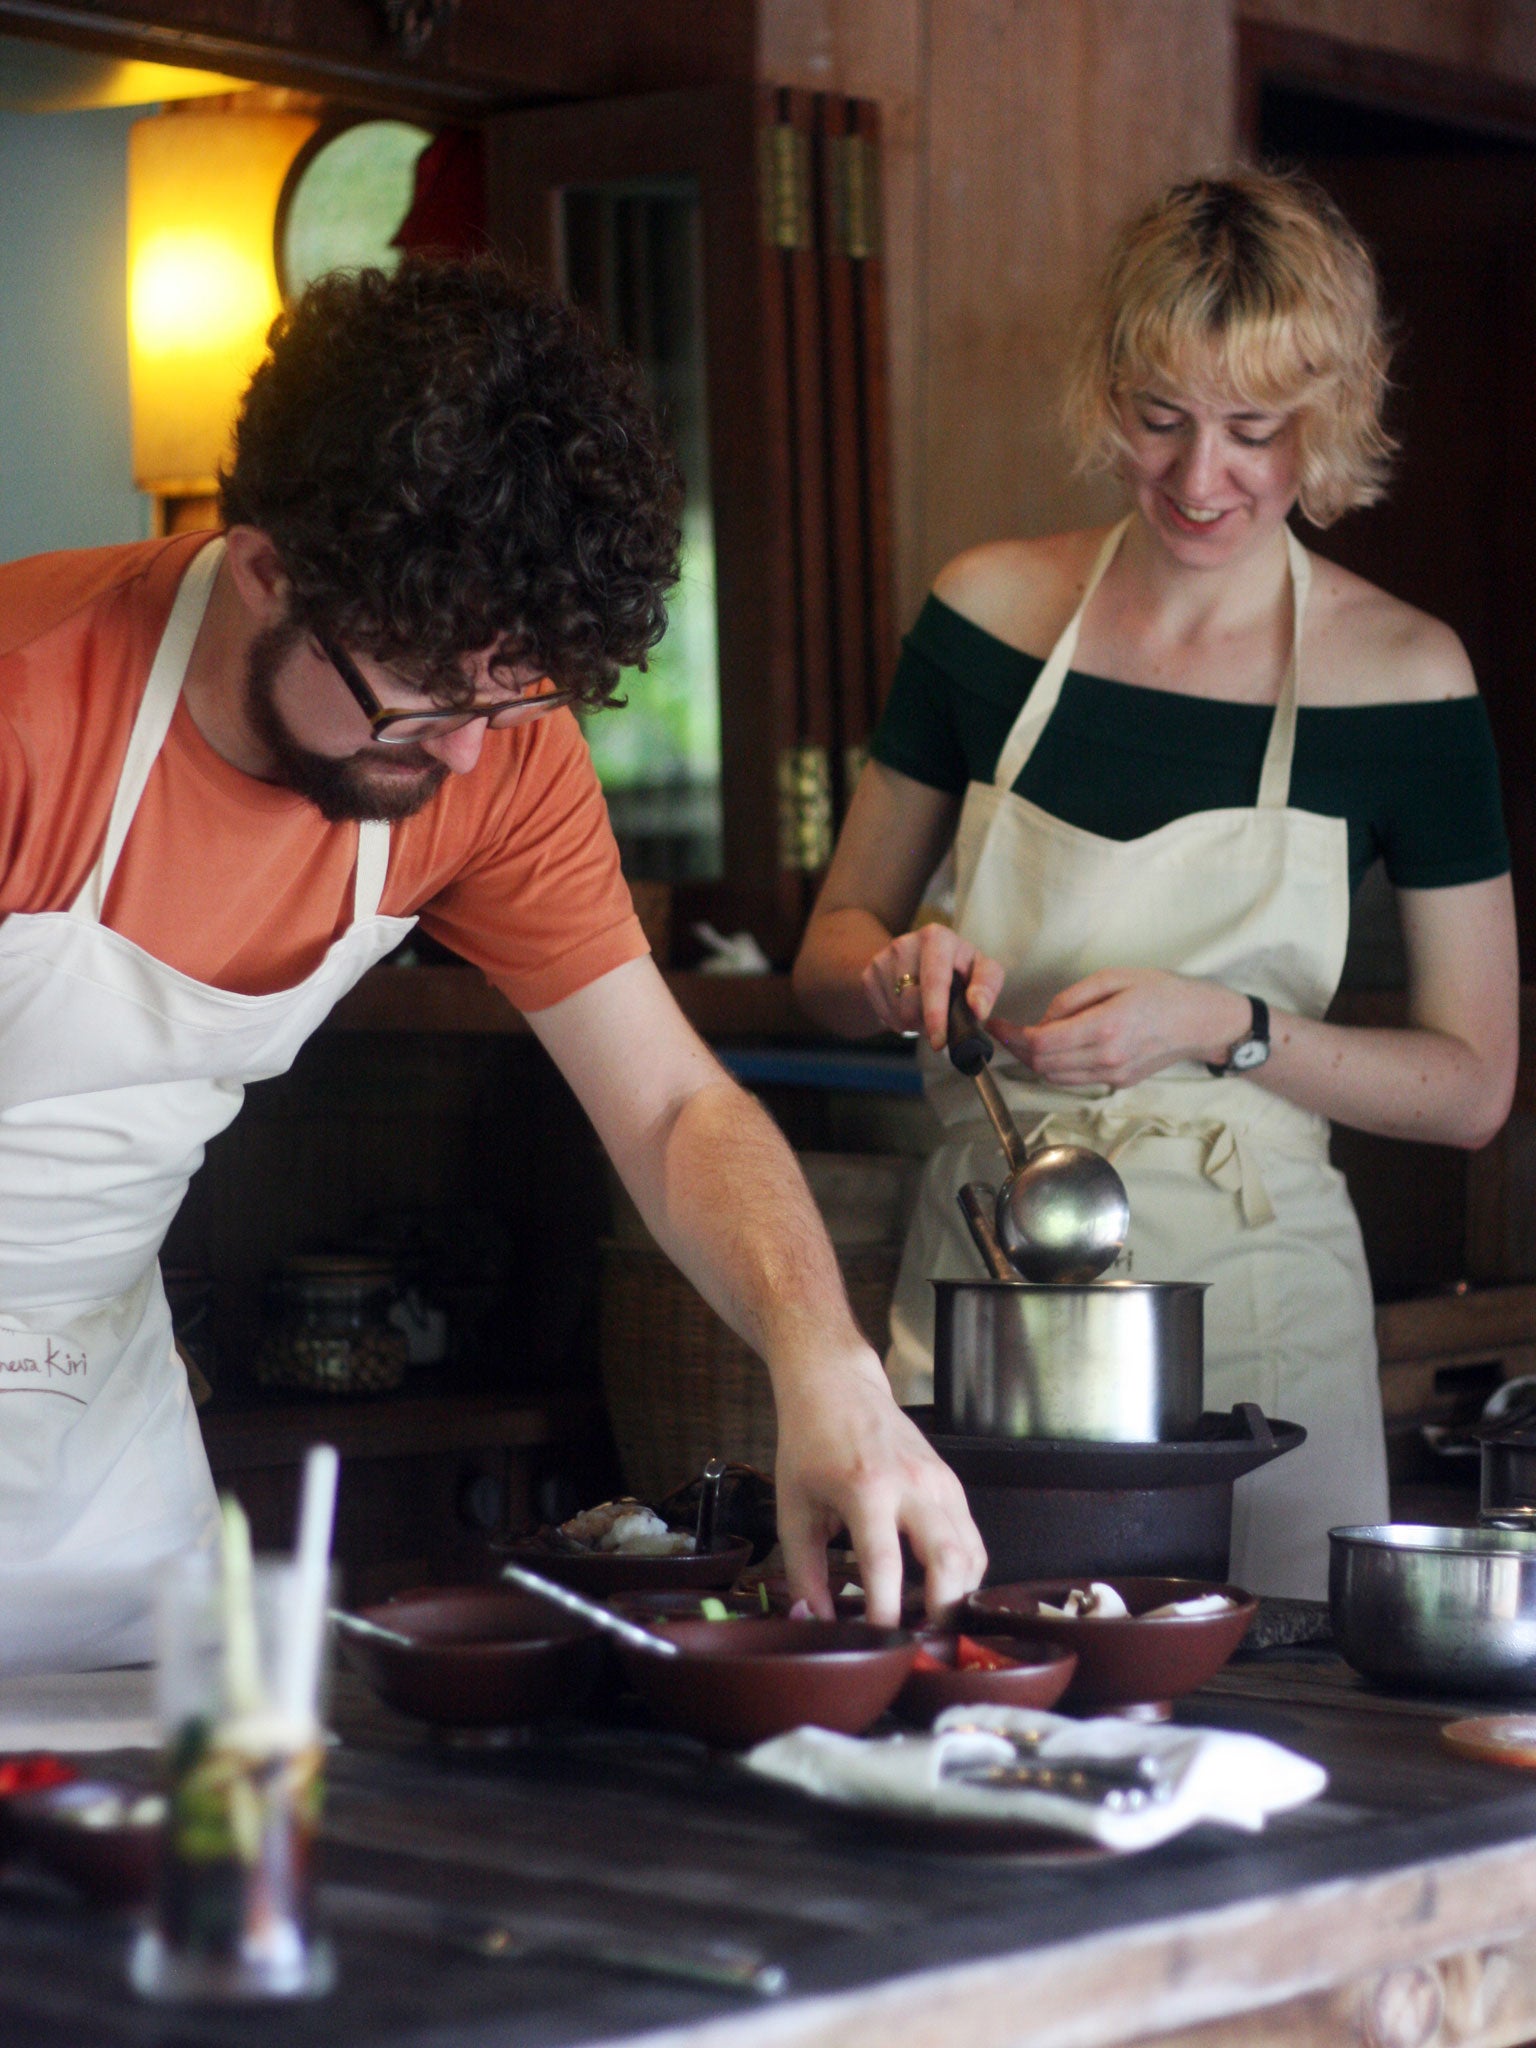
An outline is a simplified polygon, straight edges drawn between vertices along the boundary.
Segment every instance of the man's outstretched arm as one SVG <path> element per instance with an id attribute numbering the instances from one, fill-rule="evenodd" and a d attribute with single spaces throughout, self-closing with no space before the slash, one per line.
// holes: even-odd
<path id="1" fill-rule="evenodd" d="M 529 1023 L 575 1090 L 654 1237 L 726 1322 L 766 1361 L 774 1389 L 779 1429 L 777 1472 L 779 1527 L 791 1592 L 830 1616 L 825 1544 L 838 1527 L 846 1527 L 862 1566 L 870 1618 L 884 1625 L 898 1620 L 903 1534 L 926 1569 L 928 1609 L 936 1615 L 979 1583 L 986 1557 L 957 1479 L 895 1404 L 879 1360 L 854 1321 L 826 1230 L 791 1148 L 759 1103 L 728 1076 L 684 1018 L 651 959 L 644 958 L 617 968 L 564 1001 L 529 1016 Z"/>

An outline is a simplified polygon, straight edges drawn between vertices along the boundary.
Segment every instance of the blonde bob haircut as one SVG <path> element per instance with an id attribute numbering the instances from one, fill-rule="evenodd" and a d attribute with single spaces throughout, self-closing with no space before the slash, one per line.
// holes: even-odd
<path id="1" fill-rule="evenodd" d="M 1083 471 L 1111 469 L 1126 452 L 1119 412 L 1127 396 L 1149 385 L 1294 416 L 1299 436 L 1299 507 L 1310 523 L 1325 528 L 1348 510 L 1374 503 L 1384 492 L 1395 444 L 1381 422 L 1390 352 L 1372 257 L 1331 200 L 1303 177 L 1238 168 L 1173 186 L 1118 234 L 1078 335 L 1068 375 L 1064 417 Z"/>

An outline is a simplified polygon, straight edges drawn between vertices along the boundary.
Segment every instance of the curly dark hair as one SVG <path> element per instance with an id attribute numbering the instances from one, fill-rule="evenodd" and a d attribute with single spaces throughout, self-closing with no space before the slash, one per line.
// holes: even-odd
<path id="1" fill-rule="evenodd" d="M 219 479 L 222 522 L 257 527 L 273 541 L 290 584 L 290 615 L 295 625 L 391 664 L 446 702 L 464 701 L 471 687 L 459 666 L 466 655 L 494 647 L 497 666 L 531 664 L 591 705 L 611 701 L 621 668 L 639 663 L 665 630 L 664 594 L 677 578 L 681 481 L 631 363 L 606 347 L 575 310 L 488 257 L 470 260 L 408 259 L 394 276 L 375 269 L 322 276 L 276 321 L 238 416 L 232 461 Z"/>

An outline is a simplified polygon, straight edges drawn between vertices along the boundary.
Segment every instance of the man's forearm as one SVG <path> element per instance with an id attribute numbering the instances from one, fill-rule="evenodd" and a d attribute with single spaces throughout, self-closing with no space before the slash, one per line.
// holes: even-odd
<path id="1" fill-rule="evenodd" d="M 767 1363 L 777 1385 L 811 1352 L 873 1355 L 853 1319 L 830 1240 L 795 1155 L 770 1117 L 746 1091 L 725 1076 L 688 1096 L 644 1156 L 615 1160 L 652 1233 L 716 1311 Z"/>

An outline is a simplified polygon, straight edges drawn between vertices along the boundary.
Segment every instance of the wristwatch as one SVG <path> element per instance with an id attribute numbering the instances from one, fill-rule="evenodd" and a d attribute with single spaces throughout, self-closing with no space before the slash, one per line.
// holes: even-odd
<path id="1" fill-rule="evenodd" d="M 1268 1004 L 1258 996 L 1249 995 L 1251 1018 L 1248 1032 L 1232 1044 L 1223 1063 L 1206 1063 L 1211 1074 L 1219 1078 L 1231 1073 L 1251 1071 L 1265 1063 L 1270 1055 L 1270 1019 Z"/>

